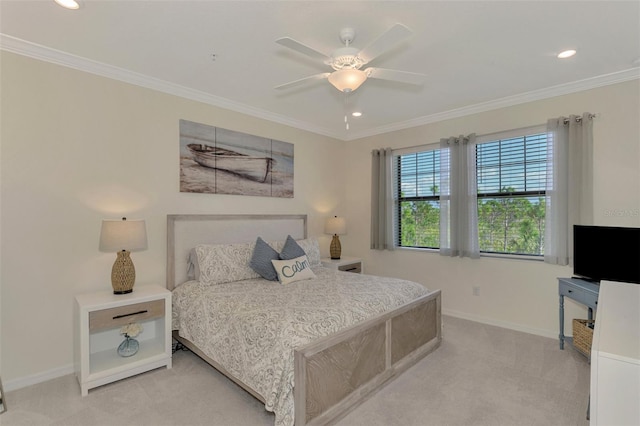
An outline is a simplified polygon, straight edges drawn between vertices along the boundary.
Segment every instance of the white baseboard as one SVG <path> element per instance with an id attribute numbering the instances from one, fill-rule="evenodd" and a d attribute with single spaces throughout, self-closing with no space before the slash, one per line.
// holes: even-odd
<path id="1" fill-rule="evenodd" d="M 484 317 L 453 310 L 443 309 L 442 314 L 490 325 L 513 330 L 550 338 L 554 339 L 558 339 L 558 332 L 554 332 L 547 330 L 527 327 L 520 324 L 506 322 Z"/>
<path id="2" fill-rule="evenodd" d="M 527 333 L 555 339 L 559 338 L 556 333 L 546 330 L 532 328 L 523 326 L 519 324 L 501 321 L 453 310 L 443 309 L 442 314 L 499 327 Z M 16 379 L 7 382 L 3 384 L 6 392 L 15 390 L 43 382 L 74 373 L 74 369 L 73 364 L 61 367 L 37 374 Z"/>
<path id="3" fill-rule="evenodd" d="M 11 380 L 3 383 L 4 390 L 7 392 L 23 388 L 32 385 L 40 383 L 74 373 L 74 365 L 72 364 L 66 366 L 60 367 L 40 373 L 24 377 Z"/>

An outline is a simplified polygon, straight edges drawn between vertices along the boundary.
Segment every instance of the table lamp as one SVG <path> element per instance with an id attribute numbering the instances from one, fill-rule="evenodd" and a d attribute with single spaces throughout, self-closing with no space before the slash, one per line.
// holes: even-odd
<path id="1" fill-rule="evenodd" d="M 346 234 L 346 222 L 344 218 L 335 216 L 327 219 L 325 225 L 325 233 L 330 234 L 334 234 L 330 246 L 330 255 L 331 259 L 340 259 L 341 253 L 341 246 L 340 241 L 338 235 L 342 235 Z"/>
<path id="2" fill-rule="evenodd" d="M 105 252 L 117 252 L 117 257 L 112 268 L 111 280 L 114 294 L 124 294 L 131 293 L 135 282 L 135 268 L 130 256 L 130 251 L 137 251 L 147 249 L 147 243 L 146 226 L 144 220 L 134 220 L 128 221 L 124 216 L 121 220 L 103 220 L 102 223 L 99 247 L 100 251 Z"/>

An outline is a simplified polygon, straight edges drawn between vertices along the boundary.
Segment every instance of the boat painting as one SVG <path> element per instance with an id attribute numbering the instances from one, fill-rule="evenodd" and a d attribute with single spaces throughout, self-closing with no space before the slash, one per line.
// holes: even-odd
<path id="1" fill-rule="evenodd" d="M 226 171 L 261 182 L 265 182 L 272 168 L 272 164 L 276 161 L 272 158 L 268 157 L 255 157 L 222 148 L 210 146 L 205 144 L 188 144 L 187 147 L 193 155 L 195 161 L 200 165 L 214 169 L 226 170 Z"/>
<path id="2" fill-rule="evenodd" d="M 180 168 L 180 192 L 239 195 L 293 198 L 294 180 L 294 144 L 184 120 L 179 120 Z"/>

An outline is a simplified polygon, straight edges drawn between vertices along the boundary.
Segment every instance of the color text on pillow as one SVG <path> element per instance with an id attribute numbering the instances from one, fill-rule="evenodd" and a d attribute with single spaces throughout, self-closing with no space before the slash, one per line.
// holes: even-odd
<path id="1" fill-rule="evenodd" d="M 288 265 L 283 267 L 281 271 L 284 276 L 288 278 L 293 277 L 296 273 L 301 272 L 310 267 L 308 259 L 305 259 L 301 261 L 297 261 L 292 265 Z"/>

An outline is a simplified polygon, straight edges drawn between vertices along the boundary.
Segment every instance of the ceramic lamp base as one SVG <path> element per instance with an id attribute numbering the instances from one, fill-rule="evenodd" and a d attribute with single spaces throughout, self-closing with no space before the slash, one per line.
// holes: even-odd
<path id="1" fill-rule="evenodd" d="M 340 259 L 341 253 L 341 244 L 339 238 L 337 234 L 334 234 L 330 246 L 330 255 L 331 259 L 337 260 Z"/>
<path id="2" fill-rule="evenodd" d="M 125 250 L 117 252 L 117 258 L 112 268 L 111 280 L 114 294 L 124 294 L 131 293 L 135 282 L 135 268 L 130 256 L 130 252 Z"/>

